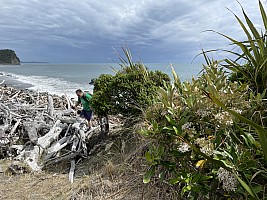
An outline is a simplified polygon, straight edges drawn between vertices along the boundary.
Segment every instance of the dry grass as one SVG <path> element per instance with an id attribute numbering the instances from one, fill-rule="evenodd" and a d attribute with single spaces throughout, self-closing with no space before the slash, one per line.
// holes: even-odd
<path id="1" fill-rule="evenodd" d="M 13 200 L 40 199 L 38 200 L 45 199 L 68 199 L 68 196 L 70 196 L 72 189 L 74 185 L 71 185 L 68 181 L 66 174 L 51 174 L 43 172 L 40 173 L 30 174 L 11 176 L 2 175 L 0 179 L 0 189 L 1 187 L 0 196 L 1 199 Z M 79 181 L 76 181 L 75 184 L 79 184 Z"/>
<path id="2" fill-rule="evenodd" d="M 115 200 L 166 199 L 179 199 L 174 196 L 175 192 L 171 192 L 171 187 L 165 184 L 143 184 L 142 180 L 146 167 L 145 162 L 142 157 L 146 143 L 132 134 L 128 134 L 127 136 L 116 133 L 117 134 L 106 146 L 106 151 L 102 149 L 97 155 L 91 156 L 86 160 L 78 162 L 75 172 L 75 177 L 73 185 L 68 180 L 69 163 L 61 163 L 55 166 L 50 166 L 42 172 L 17 175 L 0 174 L 0 199 L 15 200 L 37 200 L 48 199 L 59 200 L 63 199 L 78 200 Z M 10 163 L 10 161 L 0 161 L 0 165 L 5 171 Z"/>

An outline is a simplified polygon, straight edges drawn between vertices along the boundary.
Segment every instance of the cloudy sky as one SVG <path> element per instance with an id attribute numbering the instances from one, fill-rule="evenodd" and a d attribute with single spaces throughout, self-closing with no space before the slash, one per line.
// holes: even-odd
<path id="1" fill-rule="evenodd" d="M 117 50 L 127 43 L 133 54 L 135 59 L 141 59 L 145 62 L 190 63 L 195 56 L 201 51 L 201 46 L 205 49 L 224 48 L 229 42 L 220 36 L 211 32 L 204 32 L 209 29 L 221 32 L 238 39 L 245 38 L 233 15 L 226 7 L 230 9 L 236 14 L 240 14 L 240 6 L 236 1 L 232 0 L 138 0 L 44 0 L 0 0 L 0 49 L 7 48 L 14 49 L 22 61 L 75 62 L 107 62 L 116 59 L 113 48 Z M 261 29 L 261 23 L 257 0 L 239 0 L 257 27 Z M 266 8 L 266 0 L 263 3 Z"/>

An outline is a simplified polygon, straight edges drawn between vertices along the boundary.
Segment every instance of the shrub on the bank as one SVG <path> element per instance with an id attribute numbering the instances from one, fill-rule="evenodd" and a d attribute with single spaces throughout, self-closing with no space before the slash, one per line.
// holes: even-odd
<path id="1" fill-rule="evenodd" d="M 98 95 L 104 99 L 101 105 L 106 112 L 124 113 L 135 112 L 139 113 L 145 108 L 145 125 L 140 132 L 149 140 L 149 147 L 144 155 L 149 165 L 147 172 L 144 176 L 144 182 L 157 181 L 171 183 L 182 199 L 266 199 L 267 189 L 266 185 L 267 181 L 267 150 L 266 143 L 267 131 L 259 125 L 266 126 L 266 101 L 262 98 L 266 97 L 265 89 L 267 85 L 266 64 L 266 36 L 259 36 L 244 12 L 245 19 L 253 35 L 246 32 L 249 41 L 239 42 L 225 36 L 242 49 L 242 53 L 231 52 L 238 56 L 237 60 L 226 59 L 228 69 L 232 69 L 230 80 L 226 71 L 219 62 L 211 61 L 206 57 L 207 64 L 199 78 L 194 79 L 190 82 L 181 82 L 174 71 L 174 80 L 172 84 L 162 84 L 161 79 L 157 98 L 153 100 L 153 104 L 149 103 L 142 107 L 142 100 L 139 108 L 135 107 L 133 101 L 122 101 L 121 97 L 127 100 L 127 96 L 133 97 L 129 91 L 133 91 L 137 88 L 138 82 L 133 86 L 129 86 L 131 82 L 126 77 L 142 81 L 142 77 L 147 77 L 147 70 L 137 70 L 139 66 L 130 62 L 129 67 L 125 68 L 114 76 L 108 76 L 97 81 L 107 83 L 107 89 Z M 267 30 L 267 17 L 260 2 L 261 13 L 265 26 Z M 246 61 L 244 65 L 237 62 L 242 59 Z M 241 20 L 237 17 L 240 24 L 245 29 Z M 258 124 L 253 123 L 247 119 L 255 120 Z M 137 75 L 128 77 L 128 73 Z M 157 80 L 151 78 L 146 80 Z"/>
<path id="2" fill-rule="evenodd" d="M 265 184 L 267 181 L 267 167 L 260 144 L 255 132 L 246 124 L 233 117 L 227 112 L 216 105 L 204 94 L 210 94 L 219 99 L 229 108 L 244 115 L 246 114 L 246 110 L 250 108 L 251 103 L 248 99 L 250 94 L 247 85 L 240 85 L 236 82 L 227 82 L 226 72 L 217 62 L 212 62 L 205 66 L 203 74 L 197 79 L 193 79 L 192 82 L 182 82 L 176 77 L 173 85 L 161 89 L 158 101 L 147 109 L 146 114 L 146 121 L 147 127 L 140 132 L 145 136 L 150 139 L 149 150 L 144 154 L 150 166 L 144 177 L 144 182 L 148 182 L 152 179 L 159 179 L 159 181 L 167 181 L 175 187 L 180 194 L 181 198 L 220 199 L 230 198 L 239 199 L 244 199 L 254 194 L 261 198 L 266 192 Z M 255 193 L 249 194 L 249 189 Z"/>
<path id="3" fill-rule="evenodd" d="M 152 179 L 164 180 L 174 185 L 182 199 L 224 199 L 228 198 L 239 199 L 266 199 L 267 166 L 266 129 L 257 124 L 266 125 L 266 104 L 263 99 L 266 95 L 265 90 L 267 86 L 266 51 L 266 40 L 267 18 L 264 10 L 259 0 L 261 13 L 266 30 L 259 34 L 245 13 L 243 13 L 249 29 L 246 29 L 241 20 L 235 16 L 248 37 L 248 41 L 240 42 L 224 35 L 241 49 L 242 53 L 230 52 L 239 57 L 235 60 L 226 59 L 228 69 L 231 69 L 230 78 L 226 77 L 226 72 L 221 64 L 210 60 L 205 56 L 207 63 L 201 76 L 191 82 L 181 82 L 174 72 L 174 84 L 161 89 L 157 102 L 148 108 L 146 112 L 146 126 L 141 133 L 150 140 L 149 150 L 144 154 L 149 164 L 149 169 L 144 176 L 144 182 L 148 182 Z M 245 64 L 239 64 L 240 60 L 245 60 Z M 247 119 L 252 119 L 259 124 L 254 123 Z"/>
<path id="4" fill-rule="evenodd" d="M 114 75 L 102 75 L 95 80 L 94 94 L 92 102 L 93 107 L 96 114 L 101 115 L 112 114 L 135 115 L 140 115 L 144 109 L 152 103 L 154 98 L 157 94 L 158 88 L 163 85 L 164 81 L 166 83 L 170 82 L 169 76 L 159 71 L 150 71 L 141 63 L 134 63 L 129 59 L 129 63 L 124 63 L 120 71 L 119 71 Z"/>

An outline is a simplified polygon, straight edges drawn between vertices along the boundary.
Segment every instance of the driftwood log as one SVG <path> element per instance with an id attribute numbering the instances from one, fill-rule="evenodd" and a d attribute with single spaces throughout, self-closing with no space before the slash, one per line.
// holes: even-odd
<path id="1" fill-rule="evenodd" d="M 32 171 L 37 171 L 42 170 L 44 166 L 68 160 L 70 164 L 69 178 L 70 182 L 74 182 L 75 163 L 78 157 L 87 157 L 92 150 L 94 145 L 90 140 L 94 137 L 103 137 L 109 130 L 109 122 L 107 117 L 99 118 L 95 117 L 93 124 L 96 125 L 87 131 L 86 121 L 78 116 L 75 111 L 71 109 L 73 102 L 65 95 L 63 96 L 51 95 L 47 93 L 32 92 L 28 90 L 17 90 L 14 88 L 3 85 L 4 81 L 0 83 L 0 159 L 8 158 L 26 163 Z"/>

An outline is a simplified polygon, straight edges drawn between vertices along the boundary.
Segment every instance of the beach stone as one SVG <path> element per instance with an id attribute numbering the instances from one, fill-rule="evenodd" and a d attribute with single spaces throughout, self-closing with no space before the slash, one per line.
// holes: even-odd
<path id="1" fill-rule="evenodd" d="M 3 173 L 4 172 L 1 166 L 0 167 L 0 173 Z"/>

